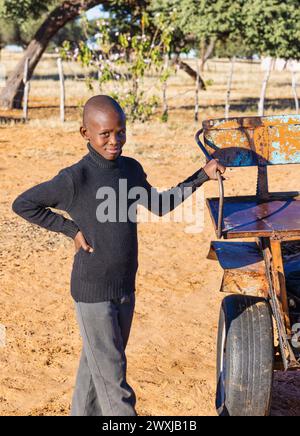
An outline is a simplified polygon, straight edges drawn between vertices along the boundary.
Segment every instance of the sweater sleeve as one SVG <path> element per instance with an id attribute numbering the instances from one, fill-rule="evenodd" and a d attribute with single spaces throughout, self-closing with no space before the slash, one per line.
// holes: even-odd
<path id="1" fill-rule="evenodd" d="M 69 212 L 74 196 L 74 185 L 72 177 L 66 169 L 62 169 L 56 176 L 49 180 L 32 187 L 21 194 L 16 198 L 12 204 L 12 210 L 17 214 L 32 224 L 36 224 L 48 230 L 62 233 L 67 236 L 74 239 L 79 229 L 75 222 L 49 209 L 49 207 Z"/>
<path id="2" fill-rule="evenodd" d="M 140 164 L 140 175 L 141 185 L 146 191 L 148 195 L 141 195 L 139 202 L 153 213 L 159 216 L 163 216 L 170 212 L 183 202 L 205 182 L 210 179 L 202 168 L 180 183 L 176 186 L 162 192 L 158 192 L 157 189 L 150 184 L 147 179 L 147 175 Z"/>

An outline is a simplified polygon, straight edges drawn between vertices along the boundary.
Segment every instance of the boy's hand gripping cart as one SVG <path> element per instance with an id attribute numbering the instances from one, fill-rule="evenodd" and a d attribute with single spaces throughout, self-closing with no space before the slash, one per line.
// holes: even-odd
<path id="1" fill-rule="evenodd" d="M 247 242 L 212 242 L 209 258 L 218 260 L 224 271 L 221 291 L 233 294 L 224 298 L 222 303 L 219 322 L 217 360 L 217 389 L 216 404 L 219 415 L 252 416 L 269 415 L 272 389 L 273 373 L 274 369 L 294 370 L 300 367 L 300 192 L 269 192 L 267 169 L 269 165 L 283 165 L 300 163 L 300 115 L 287 116 L 256 117 L 210 120 L 203 122 L 203 128 L 196 135 L 196 140 L 207 159 L 218 158 L 220 163 L 228 167 L 243 167 L 258 166 L 256 196 L 224 197 L 223 180 L 219 173 L 220 198 L 207 198 L 207 205 L 219 239 L 247 238 Z M 204 141 L 199 140 L 202 133 Z"/>

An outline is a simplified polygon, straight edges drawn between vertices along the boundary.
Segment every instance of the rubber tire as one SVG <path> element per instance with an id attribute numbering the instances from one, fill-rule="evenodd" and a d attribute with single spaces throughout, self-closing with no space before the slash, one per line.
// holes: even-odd
<path id="1" fill-rule="evenodd" d="M 274 367 L 274 338 L 272 318 L 270 306 L 265 299 L 241 295 L 230 295 L 223 300 L 220 312 L 217 351 L 217 385 L 216 406 L 219 416 L 268 416 L 270 412 Z"/>

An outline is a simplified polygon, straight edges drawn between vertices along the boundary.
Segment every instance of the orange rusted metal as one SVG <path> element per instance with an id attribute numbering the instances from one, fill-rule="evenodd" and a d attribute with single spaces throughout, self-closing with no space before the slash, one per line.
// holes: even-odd
<path id="1" fill-rule="evenodd" d="M 278 335 L 279 344 L 284 370 L 292 369 L 296 369 L 300 366 L 290 342 L 288 334 L 289 328 L 285 323 L 285 314 L 279 297 L 280 291 L 280 284 L 279 277 L 274 267 L 274 262 L 271 250 L 270 238 L 260 238 L 260 245 L 264 255 L 265 265 L 269 283 L 269 294 L 270 302 Z"/>
<path id="2" fill-rule="evenodd" d="M 285 326 L 289 335 L 291 332 L 291 328 L 289 312 L 286 284 L 283 262 L 281 247 L 281 242 L 276 240 L 270 239 L 270 247 L 272 256 L 272 260 L 273 268 L 272 267 L 273 281 L 274 289 L 281 304 L 284 317 Z"/>
<path id="3" fill-rule="evenodd" d="M 212 242 L 208 258 L 218 260 L 224 271 L 223 278 L 220 291 L 227 293 L 234 293 L 262 297 L 267 298 L 269 289 L 265 271 L 265 266 L 263 256 L 256 242 Z"/>
<path id="4" fill-rule="evenodd" d="M 242 118 L 233 118 L 228 120 L 220 119 L 204 121 L 203 123 L 205 147 L 210 155 L 215 158 L 219 158 L 224 165 L 236 167 L 245 166 L 258 166 L 273 165 L 295 163 L 300 163 L 300 115 L 290 115 L 288 116 L 254 117 Z"/>

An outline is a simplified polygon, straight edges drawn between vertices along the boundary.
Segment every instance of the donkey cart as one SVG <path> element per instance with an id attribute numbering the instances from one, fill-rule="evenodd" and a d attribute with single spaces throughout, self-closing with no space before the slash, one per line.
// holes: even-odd
<path id="1" fill-rule="evenodd" d="M 232 294 L 224 298 L 220 311 L 217 352 L 217 384 L 216 407 L 220 416 L 267 416 L 270 412 L 274 369 L 289 371 L 300 369 L 300 192 L 268 192 L 268 165 L 300 164 L 300 115 L 287 116 L 255 117 L 210 120 L 203 122 L 203 128 L 196 135 L 196 140 L 207 159 L 217 158 L 226 167 L 243 167 L 258 166 L 256 195 L 248 196 L 225 197 L 222 177 L 218 173 L 220 192 L 219 198 L 208 198 L 207 204 L 218 238 L 242 240 L 233 242 L 213 241 L 208 257 L 219 261 L 224 273 L 220 291 Z M 199 139 L 203 133 L 203 142 Z M 295 167 L 290 167 L 295 174 Z"/>

